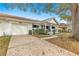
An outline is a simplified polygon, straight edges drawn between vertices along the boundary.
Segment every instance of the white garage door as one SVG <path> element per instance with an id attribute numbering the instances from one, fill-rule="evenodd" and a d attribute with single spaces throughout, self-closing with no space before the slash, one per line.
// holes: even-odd
<path id="1" fill-rule="evenodd" d="M 15 24 L 12 24 L 12 29 L 11 27 L 12 31 L 12 35 L 19 35 L 28 34 L 29 30 L 28 32 L 28 25 Z"/>

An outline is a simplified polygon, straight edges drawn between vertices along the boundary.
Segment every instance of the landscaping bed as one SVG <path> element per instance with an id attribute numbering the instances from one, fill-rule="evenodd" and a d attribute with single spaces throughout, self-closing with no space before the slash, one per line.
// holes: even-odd
<path id="1" fill-rule="evenodd" d="M 63 33 L 63 34 L 56 38 L 50 39 L 47 40 L 47 41 L 57 45 L 63 48 L 75 53 L 79 55 L 79 41 L 78 41 L 72 37 L 71 38 L 71 34 L 67 33 Z"/>
<path id="2" fill-rule="evenodd" d="M 40 38 L 49 37 L 51 36 L 47 34 L 47 30 L 46 33 L 44 29 L 34 29 L 33 32 L 33 36 Z"/>
<path id="3" fill-rule="evenodd" d="M 5 56 L 7 52 L 8 47 L 10 40 L 11 36 L 1 36 L 0 39 L 0 56 Z"/>

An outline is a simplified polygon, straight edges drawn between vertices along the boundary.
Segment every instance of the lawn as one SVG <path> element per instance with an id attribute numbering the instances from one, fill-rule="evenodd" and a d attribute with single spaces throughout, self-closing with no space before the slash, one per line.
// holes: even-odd
<path id="1" fill-rule="evenodd" d="M 75 53 L 79 55 L 79 41 L 75 40 L 77 39 L 72 38 L 70 33 L 64 33 L 60 35 L 59 36 L 59 37 L 51 39 L 48 39 L 47 41 L 57 45 L 63 48 Z"/>
<path id="2" fill-rule="evenodd" d="M 1 36 L 0 39 L 0 56 L 5 56 L 7 52 L 8 47 L 10 40 L 11 36 Z"/>

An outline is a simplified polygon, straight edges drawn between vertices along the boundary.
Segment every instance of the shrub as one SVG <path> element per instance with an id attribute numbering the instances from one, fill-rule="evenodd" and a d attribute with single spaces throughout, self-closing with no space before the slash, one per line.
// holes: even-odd
<path id="1" fill-rule="evenodd" d="M 44 29 L 34 29 L 33 32 L 33 34 L 42 34 L 46 35 L 47 33 L 47 31 L 46 33 Z"/>
<path id="2" fill-rule="evenodd" d="M 6 37 L 11 37 L 13 35 L 9 34 L 8 34 L 4 32 L 3 32 L 3 36 Z"/>

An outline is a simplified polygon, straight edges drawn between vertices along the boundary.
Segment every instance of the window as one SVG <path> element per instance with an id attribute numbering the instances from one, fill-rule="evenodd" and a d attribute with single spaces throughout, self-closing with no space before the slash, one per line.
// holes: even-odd
<path id="1" fill-rule="evenodd" d="M 40 26 L 36 25 L 33 25 L 33 28 L 38 28 Z"/>
<path id="2" fill-rule="evenodd" d="M 55 29 L 54 25 L 53 27 L 52 25 L 52 29 Z"/>
<path id="3" fill-rule="evenodd" d="M 46 29 L 49 29 L 50 27 L 51 26 L 46 26 Z"/>

